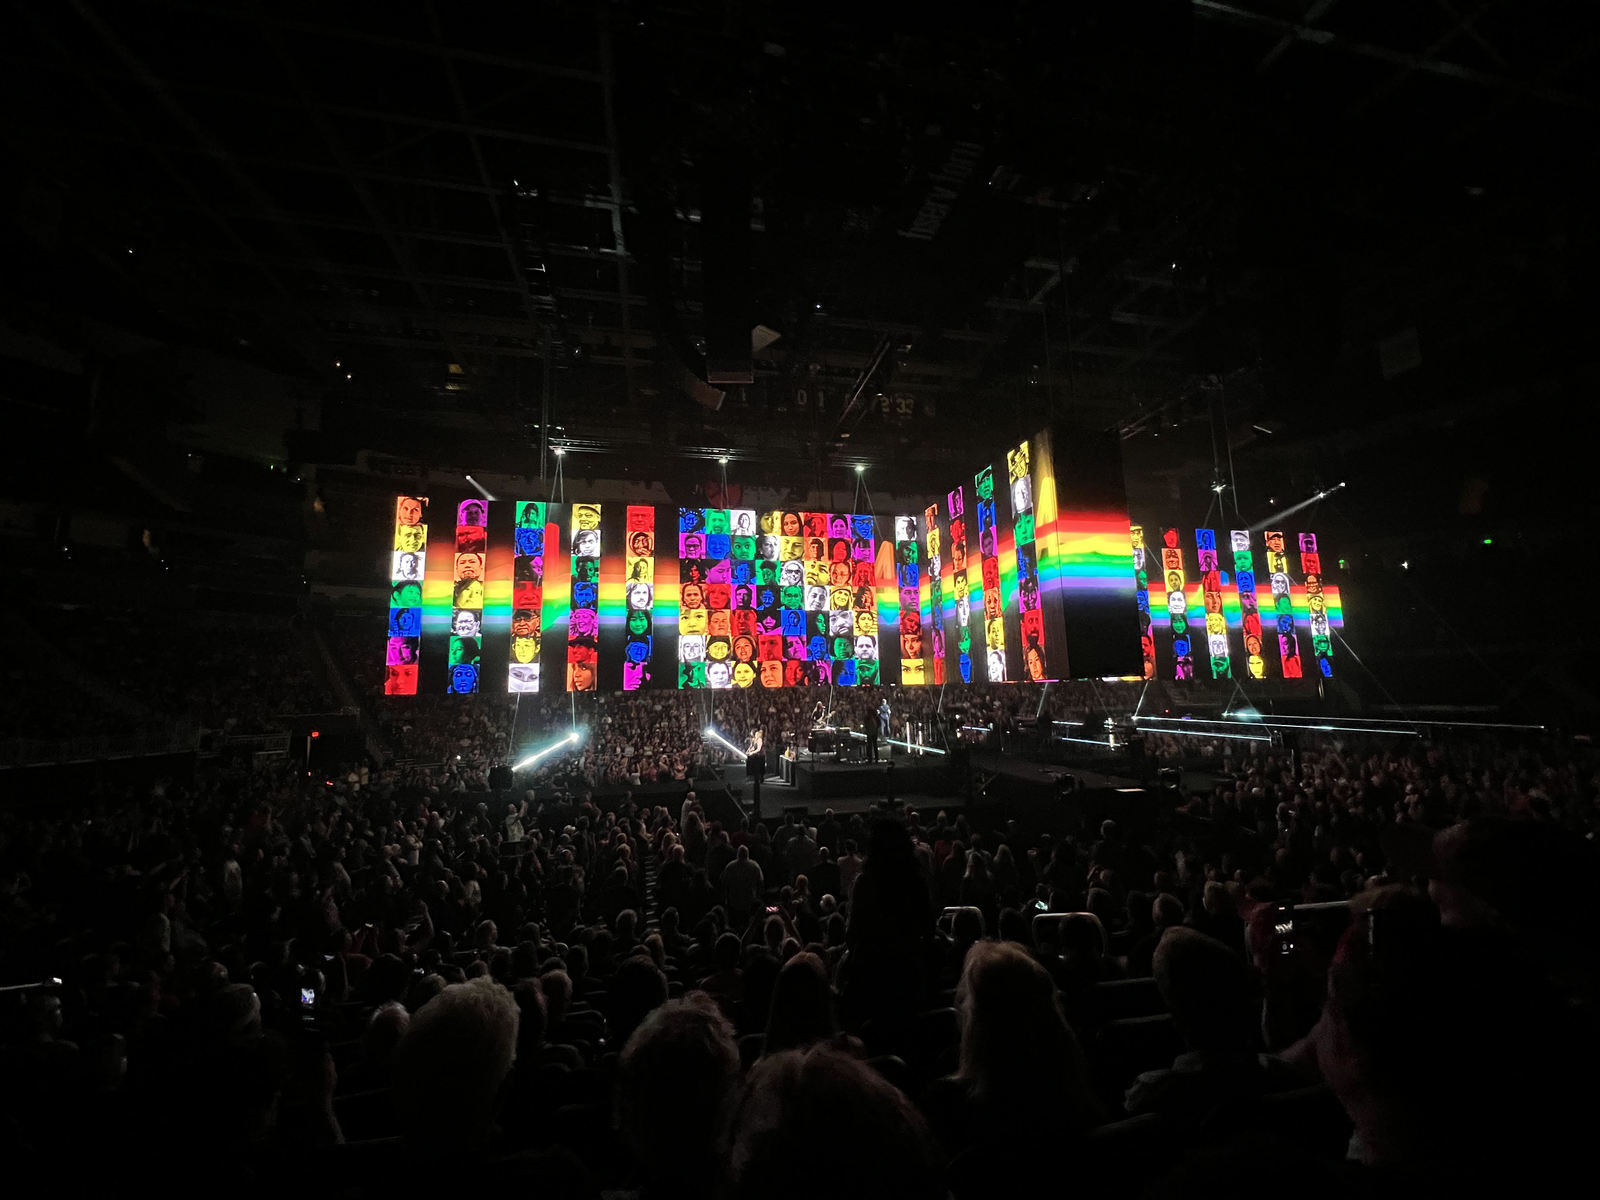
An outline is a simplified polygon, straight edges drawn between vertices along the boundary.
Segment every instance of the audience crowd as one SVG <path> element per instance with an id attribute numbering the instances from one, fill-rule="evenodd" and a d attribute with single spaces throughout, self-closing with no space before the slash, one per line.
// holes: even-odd
<path id="1" fill-rule="evenodd" d="M 870 811 L 759 821 L 695 780 L 703 726 L 788 739 L 822 692 L 581 696 L 584 740 L 492 791 L 489 770 L 571 728 L 571 697 L 416 697 L 377 710 L 391 758 L 308 777 L 302 765 L 217 764 L 152 786 L 119 776 L 0 807 L 0 983 L 1 1143 L 24 1173 L 114 1195 L 153 1188 L 387 1196 L 415 1186 L 516 1186 L 555 1196 L 986 1196 L 1111 1189 L 1120 1196 L 1271 1185 L 1313 1195 L 1467 1194 L 1575 1169 L 1594 1058 L 1595 941 L 1590 931 L 1600 760 L 1586 744 L 1523 737 L 1307 735 L 1293 752 L 1253 741 L 1215 743 L 1216 761 L 1171 803 L 1064 798 L 1056 810 Z M 1040 704 L 1037 691 L 961 688 L 961 721 L 1012 736 Z M 835 692 L 836 723 L 862 726 L 888 695 L 895 720 L 932 721 L 935 691 Z M 1046 714 L 1077 721 L 1097 710 L 1102 690 L 1053 688 Z M 239 703 L 245 725 L 285 694 L 267 683 Z M 1193 758 L 1197 746 L 1153 737 L 1151 752 Z M 227 691 L 200 688 L 202 703 L 227 705 Z"/>

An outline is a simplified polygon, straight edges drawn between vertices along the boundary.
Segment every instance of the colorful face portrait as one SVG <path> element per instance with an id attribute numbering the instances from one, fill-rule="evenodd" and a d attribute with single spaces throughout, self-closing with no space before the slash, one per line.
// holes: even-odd
<path id="1" fill-rule="evenodd" d="M 702 510 L 679 508 L 679 533 L 704 530 L 704 514 Z"/>
<path id="2" fill-rule="evenodd" d="M 636 661 L 630 659 L 623 662 L 623 691 L 635 691 L 647 686 L 651 678 L 647 662 L 642 660 Z"/>
<path id="3" fill-rule="evenodd" d="M 829 607 L 834 610 L 850 609 L 854 595 L 852 590 L 846 586 L 832 588 L 829 594 Z"/>
<path id="4" fill-rule="evenodd" d="M 783 536 L 798 537 L 802 535 L 802 524 L 800 516 L 797 512 L 784 512 L 781 517 L 780 526 L 780 532 Z"/>
<path id="5" fill-rule="evenodd" d="M 419 552 L 424 550 L 427 533 L 427 527 L 423 525 L 397 527 L 395 532 L 394 547 L 395 551 Z"/>
<path id="6" fill-rule="evenodd" d="M 843 561 L 834 561 L 828 565 L 826 578 L 829 585 L 835 587 L 846 586 L 850 584 L 853 572 L 850 563 Z"/>
<path id="7" fill-rule="evenodd" d="M 593 638 L 597 636 L 598 628 L 598 614 L 592 609 L 573 609 L 570 615 L 569 622 L 569 636 L 576 638 Z"/>
<path id="8" fill-rule="evenodd" d="M 545 523 L 546 515 L 545 505 L 539 502 L 519 501 L 516 505 L 516 525 L 519 529 L 542 528 Z"/>
<path id="9" fill-rule="evenodd" d="M 397 499 L 395 518 L 397 525 L 406 526 L 413 526 L 420 525 L 423 520 L 423 514 L 426 503 L 425 498 L 413 496 L 402 496 Z"/>
<path id="10" fill-rule="evenodd" d="M 465 609 L 455 610 L 452 616 L 451 632 L 455 637 L 470 637 L 475 638 L 481 636 L 481 612 L 477 610 Z"/>
<path id="11" fill-rule="evenodd" d="M 458 608 L 467 608 L 482 609 L 484 604 L 484 590 L 482 582 L 476 579 L 459 581 L 455 586 L 453 594 L 453 607 Z"/>
<path id="12" fill-rule="evenodd" d="M 706 686 L 712 688 L 727 688 L 731 686 L 732 672 L 730 665 L 724 661 L 714 661 L 707 664 L 706 669 Z"/>
<path id="13" fill-rule="evenodd" d="M 1046 667 L 1042 651 L 1037 646 L 1030 646 L 1026 649 L 1024 657 L 1027 674 L 1029 679 L 1036 682 L 1043 681 L 1046 677 Z"/>
<path id="14" fill-rule="evenodd" d="M 705 607 L 705 592 L 703 587 L 696 583 L 685 583 L 680 590 L 680 607 L 684 610 L 690 610 L 701 609 Z"/>
<path id="15" fill-rule="evenodd" d="M 985 619 L 992 622 L 1001 616 L 1002 599 L 999 589 L 984 592 L 984 603 Z"/>
<path id="16" fill-rule="evenodd" d="M 484 565 L 484 555 L 476 553 L 456 554 L 454 561 L 454 573 L 453 578 L 458 581 L 464 580 L 481 579 Z"/>
<path id="17" fill-rule="evenodd" d="M 416 664 L 396 665 L 386 666 L 384 689 L 386 695 L 413 695 L 417 694 L 418 668 Z"/>
<path id="18" fill-rule="evenodd" d="M 726 609 L 730 607 L 732 590 L 728 583 L 707 583 L 705 590 L 705 601 L 708 608 L 715 609 Z"/>
<path id="19" fill-rule="evenodd" d="M 464 663 L 450 667 L 450 685 L 448 691 L 453 694 L 467 694 L 476 693 L 478 686 L 478 666 Z"/>
<path id="20" fill-rule="evenodd" d="M 421 605 L 421 588 L 418 582 L 402 582 L 392 586 L 390 608 L 413 608 Z"/>
<path id="21" fill-rule="evenodd" d="M 858 636 L 854 642 L 855 657 L 859 660 L 876 660 L 878 651 L 877 643 L 875 637 Z"/>
<path id="22" fill-rule="evenodd" d="M 827 615 L 827 630 L 830 635 L 841 636 L 854 636 L 854 615 L 849 609 L 833 609 Z"/>
<path id="23" fill-rule="evenodd" d="M 508 692 L 515 694 L 538 692 L 539 664 L 512 663 L 508 667 Z"/>
<path id="24" fill-rule="evenodd" d="M 593 657 L 588 656 L 593 652 L 585 652 L 585 656 L 568 660 L 568 690 L 576 692 L 596 690 L 597 683 L 596 674 L 596 664 Z"/>
<path id="25" fill-rule="evenodd" d="M 726 610 L 717 610 L 713 609 L 707 611 L 708 633 L 711 637 L 719 637 L 726 638 L 731 636 L 731 628 L 730 613 Z"/>
<path id="26" fill-rule="evenodd" d="M 536 662 L 539 654 L 539 638 L 532 636 L 512 638 L 512 656 L 515 662 L 521 664 L 530 664 Z"/>
<path id="27" fill-rule="evenodd" d="M 719 661 L 729 659 L 731 652 L 731 646 L 726 635 L 717 636 L 713 630 L 713 635 L 708 637 L 706 641 L 706 655 L 709 660 Z"/>
<path id="28" fill-rule="evenodd" d="M 701 688 L 706 687 L 704 662 L 689 662 L 680 664 L 679 673 L 679 683 L 681 688 Z"/>
<path id="29" fill-rule="evenodd" d="M 1265 545 L 1269 552 L 1281 554 L 1284 549 L 1284 536 L 1282 531 L 1267 531 L 1265 535 Z"/>
<path id="30" fill-rule="evenodd" d="M 538 583 L 527 581 L 518 581 L 513 584 L 513 605 L 515 609 L 527 610 L 536 617 L 542 606 L 542 588 Z"/>
<path id="31" fill-rule="evenodd" d="M 424 570 L 424 556 L 415 552 L 397 552 L 393 555 L 391 579 L 396 582 L 407 581 L 420 581 Z"/>
<path id="32" fill-rule="evenodd" d="M 515 609 L 512 616 L 511 629 L 513 637 L 524 636 L 534 636 L 538 631 L 538 622 L 534 611 L 527 609 Z"/>
<path id="33" fill-rule="evenodd" d="M 749 662 L 736 662 L 732 671 L 732 682 L 735 687 L 744 688 L 751 687 L 756 681 L 757 676 L 755 666 Z"/>
<path id="34" fill-rule="evenodd" d="M 599 507 L 594 505 L 579 504 L 573 507 L 573 526 L 575 530 L 598 530 L 601 520 L 601 511 Z"/>
<path id="35" fill-rule="evenodd" d="M 653 602 L 653 586 L 647 583 L 631 582 L 626 586 L 625 595 L 628 609 L 636 611 L 651 609 Z"/>
<path id="36" fill-rule="evenodd" d="M 449 644 L 448 653 L 448 661 L 451 666 L 466 663 L 475 665 L 479 662 L 480 654 L 480 647 L 476 638 L 460 637 L 451 636 Z"/>
<path id="37" fill-rule="evenodd" d="M 752 662 L 756 656 L 756 647 L 754 639 L 748 636 L 738 636 L 733 639 L 732 646 L 735 660 L 741 662 Z"/>
<path id="38" fill-rule="evenodd" d="M 727 510 L 717 509 L 707 509 L 705 513 L 704 531 L 708 534 L 727 534 L 729 530 L 729 514 Z"/>
<path id="39" fill-rule="evenodd" d="M 420 638 L 392 637 L 388 639 L 386 661 L 388 665 L 405 665 L 417 663 Z"/>
<path id="40" fill-rule="evenodd" d="M 388 633 L 389 637 L 414 637 L 420 635 L 421 621 L 421 608 L 401 608 L 390 610 Z"/>
<path id="41" fill-rule="evenodd" d="M 630 611 L 627 618 L 626 625 L 627 631 L 630 637 L 638 637 L 650 633 L 651 620 L 646 606 L 642 608 L 633 608 L 630 604 Z"/>
<path id="42" fill-rule="evenodd" d="M 784 683 L 784 663 L 780 660 L 763 660 L 759 665 L 759 679 L 761 686 L 768 688 L 775 688 L 782 687 Z"/>
<path id="43" fill-rule="evenodd" d="M 679 638 L 679 660 L 685 662 L 694 662 L 703 661 L 706 653 L 705 638 L 698 635 L 684 635 Z"/>
<path id="44" fill-rule="evenodd" d="M 854 631 L 859 636 L 877 637 L 879 630 L 877 614 L 870 610 L 860 610 L 855 612 L 854 623 Z M 912 613 L 907 615 L 914 617 L 918 614 Z"/>
<path id="45" fill-rule="evenodd" d="M 693 609 L 681 609 L 679 617 L 679 628 L 680 634 L 692 634 L 705 635 L 708 625 L 707 612 L 703 607 Z"/>
<path id="46" fill-rule="evenodd" d="M 486 531 L 481 527 L 458 527 L 456 534 L 456 550 L 458 554 L 471 553 L 485 553 L 487 540 Z"/>
<path id="47" fill-rule="evenodd" d="M 1003 621 L 997 617 L 987 621 L 985 632 L 986 643 L 992 647 L 997 646 L 1003 646 L 1005 639 Z"/>
<path id="48" fill-rule="evenodd" d="M 1012 480 L 1011 487 L 1012 514 L 1020 514 L 1031 510 L 1032 504 L 1031 484 L 1027 476 Z"/>
<path id="49" fill-rule="evenodd" d="M 654 533 L 640 530 L 629 535 L 628 544 L 628 550 L 631 557 L 636 558 L 652 558 L 654 554 Z"/>
<path id="50" fill-rule="evenodd" d="M 800 609 L 804 607 L 804 589 L 798 584 L 782 586 L 779 590 L 779 602 L 784 609 Z"/>

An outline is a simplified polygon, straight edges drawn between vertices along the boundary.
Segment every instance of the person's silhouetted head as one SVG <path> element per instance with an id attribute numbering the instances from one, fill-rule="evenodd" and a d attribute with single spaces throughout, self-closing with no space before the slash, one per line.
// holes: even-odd
<path id="1" fill-rule="evenodd" d="M 1153 953 L 1152 971 L 1158 988 L 1174 1018 L 1177 1029 L 1190 1049 L 1219 1053 L 1236 1052 L 1249 1049 L 1260 1019 L 1254 979 L 1243 959 L 1219 941 L 1190 928 L 1177 926 L 1167 929 Z"/>
<path id="2" fill-rule="evenodd" d="M 733 1113 L 726 1155 L 727 1194 L 737 1200 L 813 1200 L 820 1192 L 846 1200 L 878 1200 L 890 1196 L 912 1200 L 944 1200 L 946 1193 L 934 1144 L 919 1112 L 898 1090 L 864 1062 L 828 1046 L 816 1046 L 808 1050 L 792 1050 L 764 1058 L 753 1067 Z"/>
<path id="3" fill-rule="evenodd" d="M 430 1156 L 480 1149 L 489 1139 L 500 1087 L 515 1060 L 520 1012 L 510 992 L 486 977 L 448 987 L 417 1011 L 394 1053 L 391 1092 L 402 1134 L 410 1150 Z"/>
<path id="4" fill-rule="evenodd" d="M 764 1055 L 801 1048 L 831 1036 L 836 1032 L 832 993 L 826 968 L 817 955 L 801 952 L 788 959 L 780 971 L 772 997 L 763 1050 Z"/>

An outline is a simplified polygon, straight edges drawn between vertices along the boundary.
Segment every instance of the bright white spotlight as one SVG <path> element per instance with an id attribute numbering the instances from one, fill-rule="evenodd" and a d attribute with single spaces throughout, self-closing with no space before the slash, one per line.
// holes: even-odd
<path id="1" fill-rule="evenodd" d="M 563 457 L 566 452 L 565 448 L 561 446 L 553 447 L 553 452 L 556 457 Z"/>
<path id="2" fill-rule="evenodd" d="M 712 726 L 707 726 L 705 732 L 706 737 L 719 743 L 734 754 L 743 756 L 745 751 L 725 737 Z"/>
<path id="3" fill-rule="evenodd" d="M 863 474 L 865 470 L 865 464 L 856 464 L 854 468 L 856 474 Z"/>
<path id="4" fill-rule="evenodd" d="M 723 455 L 718 458 L 719 464 L 726 466 L 730 460 L 729 456 Z"/>
<path id="5" fill-rule="evenodd" d="M 528 768 L 547 756 L 580 740 L 578 730 L 574 730 L 554 743 L 538 751 L 526 756 L 514 764 L 512 770 L 519 771 Z"/>

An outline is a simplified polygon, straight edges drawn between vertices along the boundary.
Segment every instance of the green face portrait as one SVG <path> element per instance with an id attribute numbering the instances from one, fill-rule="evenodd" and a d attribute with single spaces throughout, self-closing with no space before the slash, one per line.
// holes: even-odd
<path id="1" fill-rule="evenodd" d="M 971 645 L 970 626 L 959 626 L 958 639 L 958 648 L 961 653 L 965 654 L 970 652 Z"/>
<path id="2" fill-rule="evenodd" d="M 977 497 L 980 501 L 992 500 L 994 487 L 992 468 L 986 468 L 975 478 L 975 490 Z"/>
<path id="3" fill-rule="evenodd" d="M 785 608 L 798 609 L 803 606 L 803 587 L 791 585 L 783 587 L 780 591 L 780 604 Z"/>
<path id="4" fill-rule="evenodd" d="M 1227 657 L 1213 657 L 1211 661 L 1212 665 L 1213 678 L 1225 678 L 1231 676 L 1230 661 Z"/>
<path id="5" fill-rule="evenodd" d="M 1317 635 L 1312 638 L 1313 653 L 1320 657 L 1326 657 L 1331 656 L 1331 640 L 1328 636 Z"/>
<path id="6" fill-rule="evenodd" d="M 679 670 L 680 681 L 680 687 L 702 688 L 706 686 L 705 666 L 704 662 L 682 663 Z"/>
<path id="7" fill-rule="evenodd" d="M 451 637 L 449 645 L 448 658 L 449 665 L 461 665 L 466 664 L 477 665 L 479 661 L 479 650 L 477 640 L 469 638 Z"/>
<path id="8" fill-rule="evenodd" d="M 1136 572 L 1136 587 L 1141 590 L 1148 590 L 1148 571 L 1141 569 Z"/>
<path id="9" fill-rule="evenodd" d="M 545 524 L 545 505 L 541 503 L 524 501 L 517 504 L 517 514 L 516 523 L 519 528 L 539 528 Z"/>
<path id="10" fill-rule="evenodd" d="M 633 635 L 645 635 L 649 630 L 650 620 L 647 614 L 640 610 L 634 610 L 629 613 L 627 620 L 627 628 L 629 633 Z"/>
<path id="11" fill-rule="evenodd" d="M 875 685 L 878 681 L 879 662 L 875 660 L 862 660 L 857 662 L 857 681 L 859 685 Z"/>
<path id="12" fill-rule="evenodd" d="M 573 560 L 572 577 L 574 581 L 587 582 L 598 582 L 598 561 L 591 558 L 579 558 Z"/>
<path id="13" fill-rule="evenodd" d="M 832 656 L 837 659 L 847 659 L 853 656 L 853 642 L 851 638 L 845 637 L 833 637 L 832 642 Z"/>
<path id="14" fill-rule="evenodd" d="M 733 536 L 731 543 L 731 558 L 738 560 L 753 560 L 756 555 L 756 542 L 754 536 Z"/>
<path id="15" fill-rule="evenodd" d="M 905 544 L 905 556 L 908 563 L 914 563 L 918 562 L 918 546 L 914 541 Z"/>
<path id="16" fill-rule="evenodd" d="M 705 511 L 705 533 L 710 534 L 726 534 L 730 532 L 729 517 L 727 510 L 718 510 L 714 509 Z"/>
<path id="17" fill-rule="evenodd" d="M 1034 517 L 1031 512 L 1018 515 L 1014 525 L 1014 535 L 1016 544 L 1020 545 L 1031 544 L 1034 540 Z"/>
<path id="18" fill-rule="evenodd" d="M 778 577 L 778 565 L 776 561 L 763 559 L 757 561 L 755 577 L 757 585 L 776 585 Z"/>

